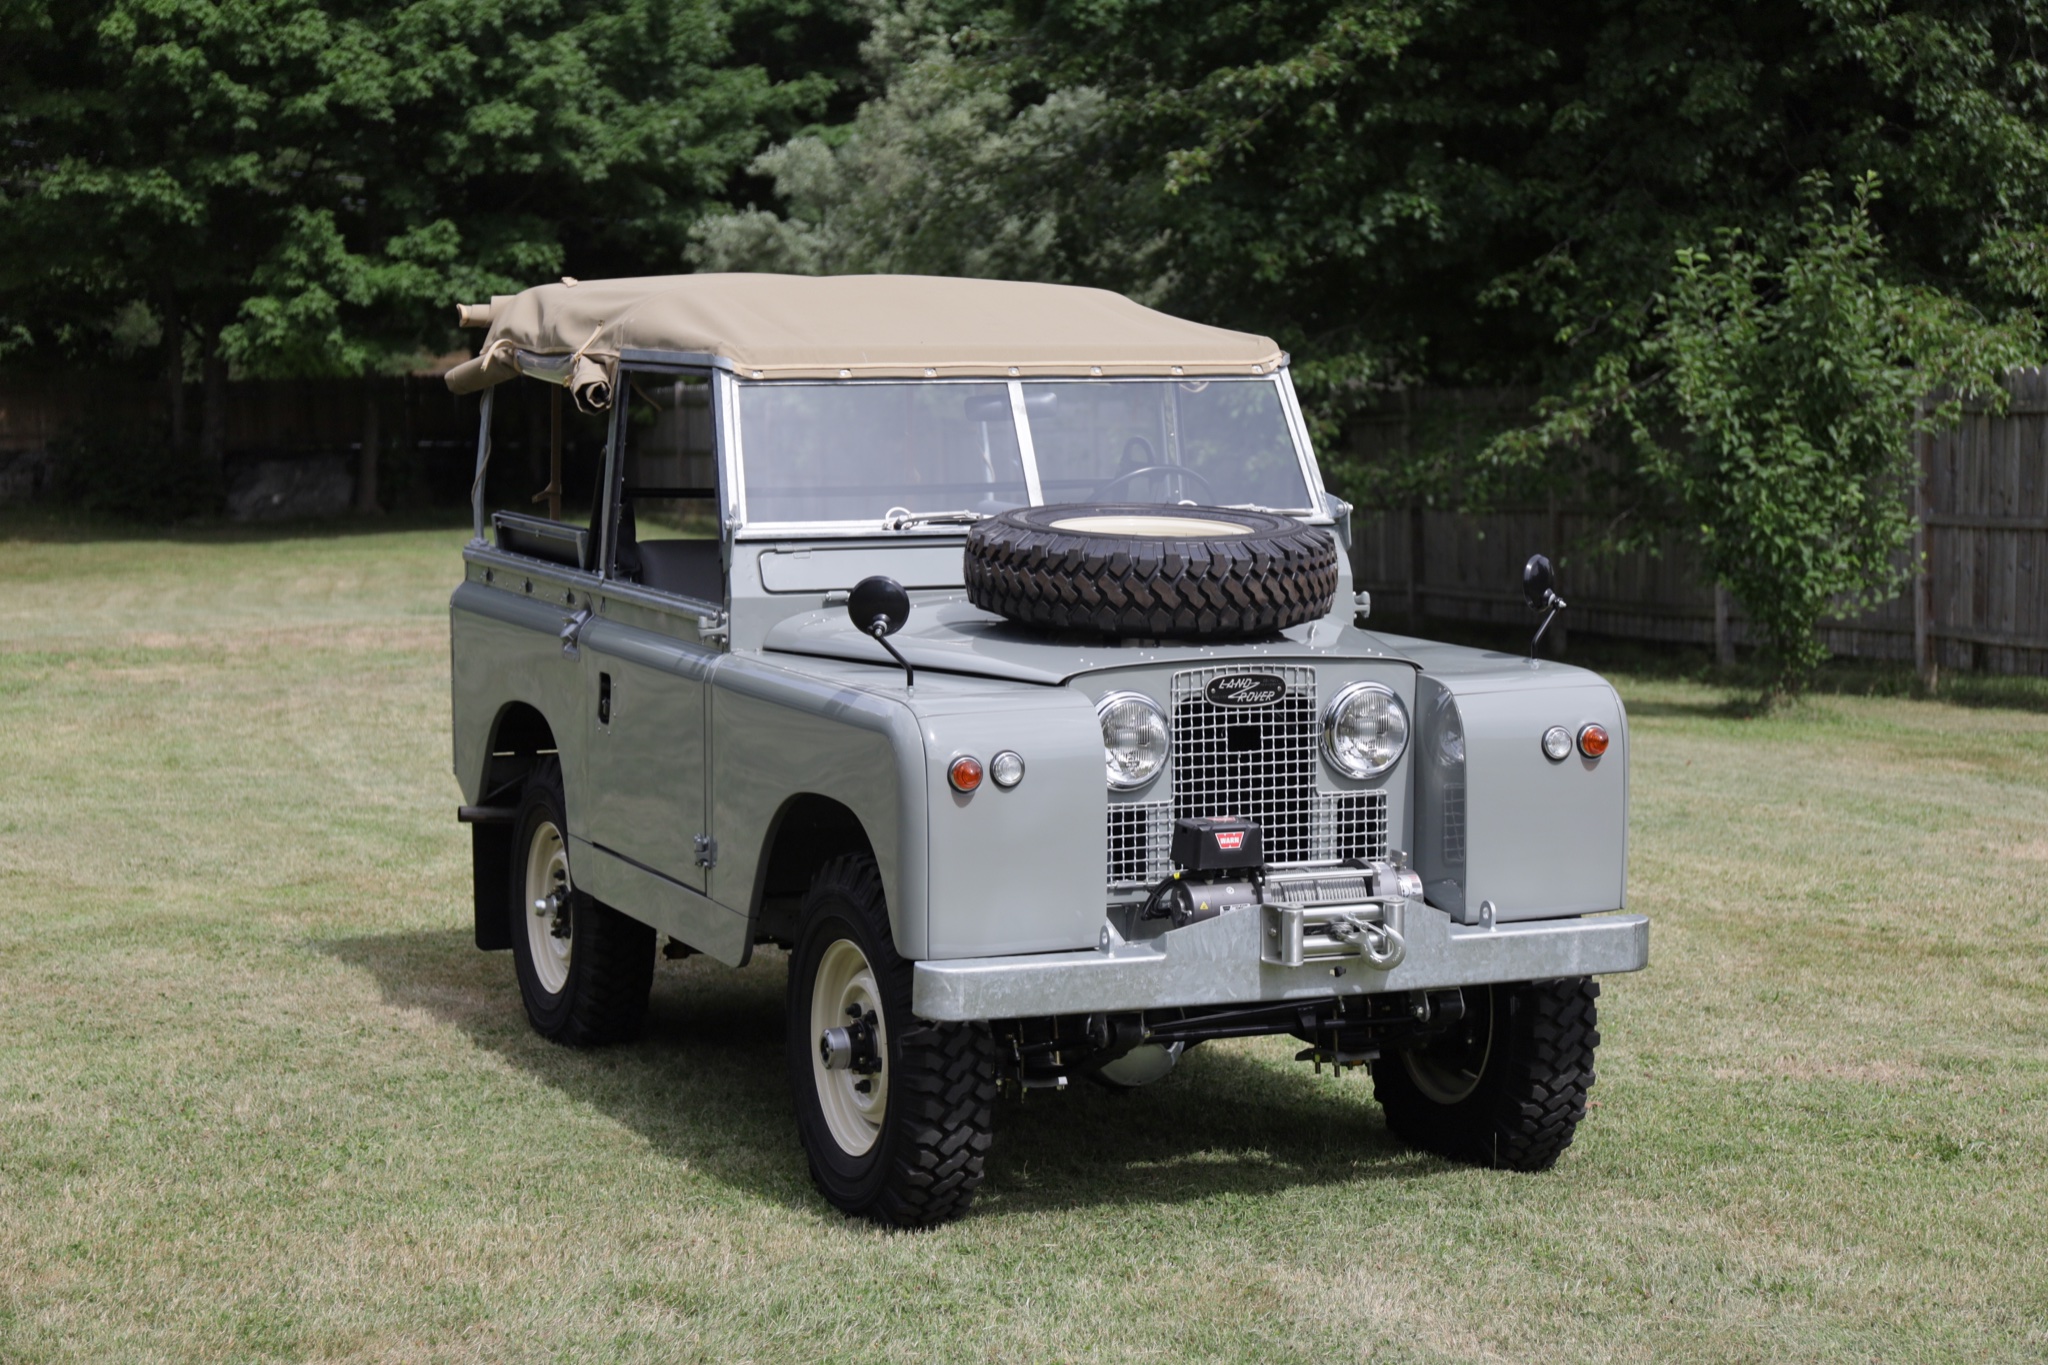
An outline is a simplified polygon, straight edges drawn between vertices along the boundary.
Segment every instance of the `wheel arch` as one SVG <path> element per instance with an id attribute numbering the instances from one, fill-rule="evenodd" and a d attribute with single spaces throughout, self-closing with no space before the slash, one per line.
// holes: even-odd
<path id="1" fill-rule="evenodd" d="M 555 731 L 539 707 L 520 699 L 502 703 L 492 720 L 476 780 L 477 804 L 489 810 L 515 807 L 526 776 L 545 754 L 560 753 Z M 509 950 L 513 945 L 507 913 L 512 893 L 515 828 L 510 818 L 488 818 L 471 823 L 474 939 L 479 950 Z"/>
<path id="2" fill-rule="evenodd" d="M 852 808 L 832 797 L 809 791 L 792 794 L 782 802 L 768 824 L 755 874 L 749 909 L 752 938 L 769 938 L 787 947 L 794 941 L 802 900 L 818 870 L 833 859 L 850 853 L 875 856 L 875 845 L 862 819 Z"/>

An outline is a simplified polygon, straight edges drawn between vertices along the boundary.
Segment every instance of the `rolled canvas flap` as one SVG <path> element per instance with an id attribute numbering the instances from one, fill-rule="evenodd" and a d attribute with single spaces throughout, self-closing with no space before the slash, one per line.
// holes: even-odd
<path id="1" fill-rule="evenodd" d="M 507 351 L 488 349 L 483 353 L 450 369 L 444 376 L 444 381 L 453 393 L 463 395 L 481 391 L 515 377 L 518 372 Z"/>
<path id="2" fill-rule="evenodd" d="M 594 413 L 607 410 L 612 403 L 613 381 L 612 366 L 585 354 L 576 358 L 570 372 L 567 385 L 578 407 L 583 411 Z"/>

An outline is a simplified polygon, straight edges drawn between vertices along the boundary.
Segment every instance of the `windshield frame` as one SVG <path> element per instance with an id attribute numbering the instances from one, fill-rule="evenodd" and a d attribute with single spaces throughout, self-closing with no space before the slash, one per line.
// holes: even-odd
<path id="1" fill-rule="evenodd" d="M 719 437 L 723 444 L 731 522 L 734 531 L 762 537 L 779 536 L 904 534 L 925 533 L 963 535 L 965 526 L 921 524 L 909 530 L 895 530 L 882 518 L 805 521 L 752 521 L 747 514 L 744 424 L 740 417 L 739 388 L 844 387 L 852 385 L 955 384 L 987 385 L 996 381 L 1007 385 L 1030 506 L 1046 505 L 1025 399 L 1026 386 L 1034 383 L 1149 384 L 1178 382 L 1174 376 L 1057 377 L 1043 376 L 997 380 L 979 376 L 919 379 L 749 380 L 727 373 L 718 374 Z M 1315 523 L 1330 521 L 1327 497 L 1288 370 L 1282 365 L 1267 375 L 1230 378 L 1231 382 L 1274 384 L 1310 506 L 1303 508 L 1268 508 Z M 952 510 L 913 508 L 913 512 Z"/>

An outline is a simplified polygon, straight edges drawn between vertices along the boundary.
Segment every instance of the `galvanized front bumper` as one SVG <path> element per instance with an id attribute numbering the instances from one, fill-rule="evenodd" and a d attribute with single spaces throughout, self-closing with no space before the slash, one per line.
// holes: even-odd
<path id="1" fill-rule="evenodd" d="M 1268 1002 L 1633 971 L 1648 965 L 1649 924 L 1642 915 L 1618 914 L 1476 926 L 1455 925 L 1441 912 L 1416 901 L 1404 907 L 1405 956 L 1389 970 L 1378 970 L 1361 960 L 1322 959 L 1289 968 L 1262 959 L 1262 907 L 1250 906 L 1143 941 L 1113 942 L 1098 950 L 918 962 L 914 968 L 913 1012 L 931 1020 L 975 1020 L 1205 1005 Z"/>

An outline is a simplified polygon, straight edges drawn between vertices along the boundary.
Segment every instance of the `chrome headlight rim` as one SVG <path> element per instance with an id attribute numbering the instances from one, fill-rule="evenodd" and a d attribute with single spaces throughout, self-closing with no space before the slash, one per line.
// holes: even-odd
<path id="1" fill-rule="evenodd" d="M 1121 690 L 1107 693 L 1096 702 L 1095 708 L 1099 728 L 1104 724 L 1111 708 L 1129 702 L 1137 703 L 1151 712 L 1159 720 L 1162 743 L 1157 762 L 1150 771 L 1136 777 L 1119 777 L 1110 763 L 1108 737 L 1104 735 L 1105 778 L 1110 789 L 1117 791 L 1136 791 L 1152 784 L 1165 769 L 1172 750 L 1172 729 L 1166 711 L 1155 699 L 1141 692 Z"/>
<path id="2" fill-rule="evenodd" d="M 1379 682 L 1359 681 L 1341 688 L 1326 708 L 1322 720 L 1322 749 L 1325 760 L 1339 773 L 1359 781 L 1383 776 L 1397 766 L 1406 753 L 1413 736 L 1413 723 L 1406 705 L 1392 688 Z M 1339 754 L 1336 743 L 1337 722 L 1346 709 L 1357 697 L 1369 694 L 1384 695 L 1391 712 L 1399 717 L 1401 732 L 1400 743 L 1383 764 L 1355 766 Z"/>

